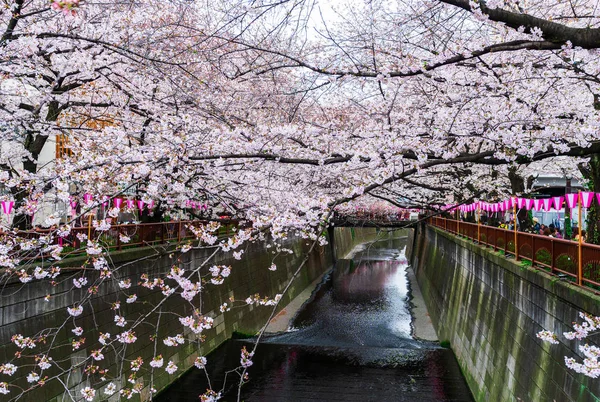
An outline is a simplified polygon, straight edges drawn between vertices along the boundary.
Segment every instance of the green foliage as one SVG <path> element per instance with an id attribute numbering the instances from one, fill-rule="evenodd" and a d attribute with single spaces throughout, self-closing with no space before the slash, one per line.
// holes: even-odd
<path id="1" fill-rule="evenodd" d="M 587 232 L 585 242 L 595 244 L 600 244 L 600 235 L 598 229 L 598 222 L 600 215 L 596 203 L 593 203 L 591 207 L 589 208 L 586 220 L 586 224 Z"/>
<path id="2" fill-rule="evenodd" d="M 597 282 L 600 280 L 600 264 L 596 262 L 591 262 L 586 264 L 582 267 L 583 275 L 584 278 Z"/>
<path id="3" fill-rule="evenodd" d="M 529 230 L 530 229 L 534 226 L 533 217 L 533 212 L 534 211 L 531 210 L 527 211 L 527 216 L 526 221 L 524 227 L 525 230 Z"/>
<path id="4" fill-rule="evenodd" d="M 532 266 L 532 262 L 529 260 L 522 260 L 520 261 L 521 265 L 521 266 L 526 267 L 530 267 Z"/>
<path id="5" fill-rule="evenodd" d="M 591 155 L 587 164 L 580 166 L 580 170 L 586 182 L 587 189 L 591 191 L 600 192 L 600 154 L 596 153 Z M 600 228 L 599 224 L 600 212 L 597 204 L 593 202 L 592 207 L 588 209 L 588 213 L 586 221 L 586 227 L 587 231 L 586 242 L 596 244 L 600 244 Z"/>
<path id="6" fill-rule="evenodd" d="M 444 348 L 448 348 L 448 350 L 451 346 L 450 341 L 448 340 L 443 340 L 441 341 L 440 342 L 440 346 Z"/>
<path id="7" fill-rule="evenodd" d="M 513 241 L 509 241 L 511 242 L 508 242 L 507 247 L 507 251 L 511 252 L 512 253 L 516 252 L 515 251 L 515 245 Z"/>
<path id="8" fill-rule="evenodd" d="M 552 257 L 549 251 L 544 249 L 541 249 L 536 252 L 535 259 L 536 261 L 547 265 L 551 265 L 552 259 Z"/>
<path id="9" fill-rule="evenodd" d="M 565 239 L 571 239 L 572 237 L 572 225 L 571 218 L 566 216 L 565 219 L 564 224 L 565 228 L 564 231 L 564 235 Z"/>
<path id="10" fill-rule="evenodd" d="M 561 254 L 556 260 L 556 268 L 557 268 L 564 271 L 572 273 L 575 273 L 576 269 L 576 267 L 574 259 L 570 256 L 566 254 Z"/>

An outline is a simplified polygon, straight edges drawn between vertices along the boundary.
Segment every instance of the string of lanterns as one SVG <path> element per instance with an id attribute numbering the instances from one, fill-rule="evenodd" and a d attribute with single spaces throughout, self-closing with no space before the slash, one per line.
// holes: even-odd
<path id="1" fill-rule="evenodd" d="M 542 211 L 549 212 L 553 207 L 556 211 L 562 209 L 565 202 L 568 207 L 572 209 L 577 207 L 579 202 L 582 208 L 590 208 L 594 199 L 594 195 L 600 206 L 600 193 L 588 192 L 581 192 L 579 193 L 574 193 L 542 199 L 535 199 L 516 197 L 511 197 L 499 202 L 492 203 L 481 201 L 477 201 L 470 204 L 456 205 L 449 204 L 445 205 L 443 209 L 450 212 L 458 210 L 465 213 L 479 210 L 490 212 L 503 212 L 512 210 L 515 206 L 519 209 Z"/>
<path id="2" fill-rule="evenodd" d="M 117 197 L 112 199 L 113 208 L 121 209 L 125 205 L 127 210 L 134 210 L 136 207 L 141 213 L 145 207 L 149 211 L 153 211 L 155 204 L 154 200 L 150 200 L 147 204 L 144 200 L 126 199 Z M 102 198 L 102 201 L 95 205 L 93 205 L 94 197 L 92 194 L 86 193 L 83 197 L 83 205 L 90 208 L 102 205 L 106 210 L 111 199 L 107 197 Z M 204 212 L 209 210 L 209 204 L 197 201 L 187 200 L 185 206 L 186 208 L 199 210 Z M 9 200 L 3 200 L 5 201 L 0 201 L 1 213 L 5 215 L 9 215 L 13 212 L 15 205 L 15 201 Z M 74 197 L 70 197 L 69 204 L 71 210 L 71 214 L 75 217 L 79 201 Z M 36 200 L 31 202 L 37 204 Z"/>

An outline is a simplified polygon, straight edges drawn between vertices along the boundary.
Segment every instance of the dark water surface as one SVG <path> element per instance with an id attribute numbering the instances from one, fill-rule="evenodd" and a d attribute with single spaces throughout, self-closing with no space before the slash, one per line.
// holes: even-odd
<path id="1" fill-rule="evenodd" d="M 436 343 L 417 340 L 413 337 L 409 284 L 406 271 L 408 267 L 404 251 L 406 240 L 402 237 L 395 237 L 367 245 L 350 260 L 339 260 L 336 266 L 295 319 L 293 329 L 285 333 L 268 337 L 258 347 L 253 366 L 249 370 L 250 382 L 243 387 L 241 400 L 248 401 L 474 401 L 451 350 L 442 348 Z M 239 365 L 241 346 L 252 347 L 249 341 L 231 340 L 208 356 L 213 389 L 221 389 L 223 382 L 224 372 Z M 182 377 L 156 399 L 159 401 L 195 401 L 209 387 L 204 372 L 194 369 Z M 230 375 L 225 388 L 231 391 L 225 394 L 223 401 L 235 401 L 237 397 L 236 379 Z"/>

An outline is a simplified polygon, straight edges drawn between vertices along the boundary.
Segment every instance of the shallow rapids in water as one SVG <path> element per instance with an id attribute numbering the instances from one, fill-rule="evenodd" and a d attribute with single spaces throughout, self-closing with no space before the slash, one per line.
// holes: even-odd
<path id="1" fill-rule="evenodd" d="M 339 260 L 295 318 L 290 331 L 266 337 L 258 347 L 253 366 L 249 370 L 250 382 L 243 387 L 240 400 L 247 401 L 474 401 L 451 350 L 440 347 L 438 343 L 419 340 L 413 336 L 410 283 L 407 272 L 409 268 L 405 254 L 406 238 L 397 236 L 363 245 L 350 259 Z M 240 349 L 244 345 L 251 349 L 250 340 L 230 340 L 208 356 L 213 389 L 221 389 L 225 371 L 239 365 Z M 193 368 L 156 399 L 159 401 L 195 401 L 209 387 L 204 372 Z M 237 401 L 237 381 L 229 374 L 223 401 Z"/>

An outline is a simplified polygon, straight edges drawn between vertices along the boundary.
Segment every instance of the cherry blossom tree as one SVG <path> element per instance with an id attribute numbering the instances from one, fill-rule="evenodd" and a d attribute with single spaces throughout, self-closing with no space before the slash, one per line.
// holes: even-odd
<path id="1" fill-rule="evenodd" d="M 568 368 L 576 372 L 592 378 L 598 378 L 600 375 L 600 363 L 597 361 L 600 356 L 600 349 L 596 346 L 586 343 L 578 347 L 583 357 L 582 363 L 570 356 L 565 356 L 565 363 Z M 600 317 L 596 317 L 582 312 L 580 315 L 581 323 L 573 323 L 573 331 L 563 333 L 564 338 L 571 341 L 575 340 L 580 341 L 585 340 L 597 334 L 597 331 L 600 326 Z M 542 340 L 551 344 L 559 344 L 559 337 L 551 331 L 544 330 L 537 333 L 537 337 Z"/>
<path id="2" fill-rule="evenodd" d="M 178 246 L 178 256 L 192 249 L 210 249 L 209 257 L 197 266 L 142 279 L 142 286 L 162 291 L 165 298 L 182 297 L 194 314 L 181 314 L 181 325 L 199 333 L 213 325 L 197 304 L 202 284 L 196 277 L 201 269 L 211 269 L 206 281 L 217 287 L 228 277 L 227 267 L 210 263 L 213 254 L 237 250 L 250 241 L 272 241 L 281 250 L 281 241 L 292 234 L 311 240 L 311 250 L 326 240 L 321 236 L 333 210 L 354 203 L 395 202 L 400 196 L 418 205 L 438 205 L 478 198 L 492 199 L 523 190 L 511 184 L 511 178 L 552 157 L 586 158 L 600 153 L 597 106 L 599 93 L 598 18 L 594 2 L 518 1 L 346 1 L 333 6 L 312 0 L 189 2 L 184 1 L 96 3 L 72 1 L 10 0 L 1 13 L 0 116 L 3 145 L 0 155 L 0 182 L 7 190 L 5 197 L 18 203 L 13 219 L 5 224 L 0 249 L 0 265 L 6 269 L 4 279 L 23 282 L 65 280 L 55 263 L 38 268 L 33 259 L 50 255 L 56 260 L 68 256 L 57 239 L 69 236 L 77 219 L 66 212 L 44 216 L 44 226 L 51 228 L 42 241 L 31 241 L 31 233 L 15 230 L 31 228 L 31 217 L 46 204 L 78 202 L 85 217 L 105 201 L 120 197 L 125 189 L 136 188 L 138 199 L 171 216 L 189 217 L 188 200 L 198 200 L 248 223 L 227 240 L 217 238 L 218 222 L 191 227 L 198 241 Z M 119 350 L 137 341 L 136 328 L 144 324 L 160 327 L 160 306 L 133 322 L 114 304 L 115 321 L 124 331 L 99 337 L 102 348 L 90 351 L 83 362 L 99 373 L 107 350 Z M 95 274 L 68 278 L 76 289 L 99 289 L 114 281 L 120 266 L 112 263 L 100 237 L 81 240 Z M 64 374 L 71 368 L 52 359 L 54 345 L 49 341 L 42 352 L 27 356 L 37 368 L 29 376 L 33 389 L 42 382 L 59 380 L 59 375 L 44 380 L 43 371 L 55 365 Z M 121 388 L 105 377 L 80 391 L 84 400 L 98 398 L 99 389 L 127 397 L 140 391 L 138 381 Z M 67 135 L 72 154 L 42 166 L 39 154 L 55 135 Z M 133 369 L 177 371 L 177 364 L 158 355 L 150 362 L 121 360 Z M 52 329 L 37 338 L 16 334 L 12 341 L 23 351 L 41 345 L 56 333 Z M 122 305 L 140 303 L 125 280 L 118 281 Z M 245 302 L 277 307 L 280 295 L 249 296 Z M 82 314 L 89 294 L 66 312 L 65 326 Z M 244 350 L 241 355 L 241 382 L 255 350 Z M 93 225 L 104 234 L 112 224 L 99 215 Z M 175 347 L 186 340 L 175 334 L 158 342 Z M 25 394 L 7 382 L 0 384 L 0 392 Z M 0 366 L 5 375 L 15 374 L 16 360 Z M 217 398 L 218 390 L 210 390 L 204 399 Z M 75 326 L 72 333 L 79 336 L 87 329 Z M 207 362 L 200 356 L 196 365 L 202 370 Z M 84 348 L 84 342 L 76 340 L 72 349 Z M 107 215 L 117 217 L 119 208 L 112 208 Z"/>

